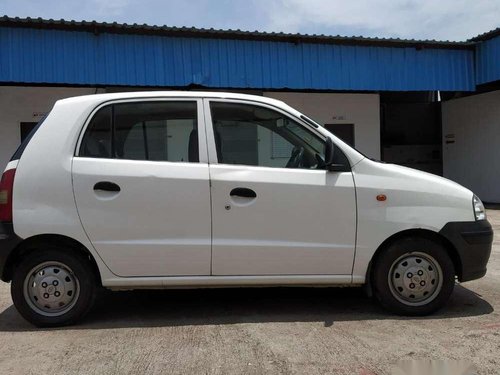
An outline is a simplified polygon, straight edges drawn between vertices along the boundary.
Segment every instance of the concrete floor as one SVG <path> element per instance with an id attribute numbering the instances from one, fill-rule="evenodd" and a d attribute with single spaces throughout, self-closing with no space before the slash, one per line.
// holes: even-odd
<path id="1" fill-rule="evenodd" d="M 356 288 L 334 289 L 255 289 L 104 292 L 100 295 L 95 308 L 80 325 L 61 329 L 35 329 L 22 319 L 12 305 L 8 284 L 0 283 L 0 374 L 27 374 L 161 374 L 229 374 L 296 373 L 319 374 L 390 374 L 395 363 L 401 360 L 439 359 L 471 361 L 482 374 L 499 374 L 500 363 L 500 211 L 489 211 L 489 218 L 497 232 L 487 275 L 482 279 L 457 286 L 447 307 L 435 315 L 424 318 L 407 318 L 390 315 Z"/>

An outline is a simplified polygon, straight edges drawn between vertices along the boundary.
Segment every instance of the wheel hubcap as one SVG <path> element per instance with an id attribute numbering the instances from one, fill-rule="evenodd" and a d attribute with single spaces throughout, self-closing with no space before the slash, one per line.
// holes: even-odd
<path id="1" fill-rule="evenodd" d="M 442 270 L 437 261 L 430 255 L 418 252 L 413 252 L 404 255 L 399 258 L 392 264 L 389 276 L 389 284 L 391 292 L 395 298 L 406 305 L 417 306 L 426 304 L 435 298 L 441 289 L 442 283 Z"/>
<path id="2" fill-rule="evenodd" d="M 79 283 L 72 270 L 67 266 L 59 262 L 45 262 L 33 268 L 26 277 L 24 285 L 24 296 L 30 307 L 38 313 L 45 316 L 57 316 L 63 314 L 72 308 L 78 299 L 79 291 Z"/>

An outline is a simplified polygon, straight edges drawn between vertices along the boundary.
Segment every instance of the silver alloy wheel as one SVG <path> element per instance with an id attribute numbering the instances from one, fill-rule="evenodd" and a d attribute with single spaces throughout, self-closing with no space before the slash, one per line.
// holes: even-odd
<path id="1" fill-rule="evenodd" d="M 388 277 L 388 281 L 391 292 L 396 299 L 402 303 L 409 306 L 421 306 L 427 304 L 436 298 L 441 290 L 443 282 L 443 272 L 438 262 L 431 256 L 421 252 L 412 252 L 403 255 L 394 261 L 390 269 Z"/>
<path id="2" fill-rule="evenodd" d="M 62 315 L 71 309 L 76 303 L 78 299 L 80 291 L 80 287 L 79 282 L 71 269 L 66 265 L 62 263 L 54 261 L 48 261 L 40 264 L 33 268 L 27 275 L 24 282 L 23 293 L 25 299 L 28 304 L 34 311 L 43 316 L 52 317 Z"/>

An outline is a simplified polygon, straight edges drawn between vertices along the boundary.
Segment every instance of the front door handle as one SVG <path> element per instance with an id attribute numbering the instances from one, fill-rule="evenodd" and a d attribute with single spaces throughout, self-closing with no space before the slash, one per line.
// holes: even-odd
<path id="1" fill-rule="evenodd" d="M 119 185 L 116 184 L 112 182 L 106 181 L 102 181 L 97 183 L 94 185 L 94 191 L 101 191 L 116 192 L 120 192 L 121 189 L 120 189 Z"/>
<path id="2" fill-rule="evenodd" d="M 256 198 L 257 195 L 256 194 L 252 189 L 239 187 L 231 190 L 230 195 L 231 197 L 235 197 L 235 196 L 239 197 L 248 198 Z"/>

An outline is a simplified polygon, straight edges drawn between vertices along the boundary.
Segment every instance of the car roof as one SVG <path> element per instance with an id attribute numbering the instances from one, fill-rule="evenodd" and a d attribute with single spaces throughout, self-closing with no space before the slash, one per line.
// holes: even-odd
<path id="1" fill-rule="evenodd" d="M 112 93 L 78 96 L 60 100 L 59 103 L 71 103 L 75 104 L 80 103 L 90 104 L 90 103 L 97 104 L 113 100 L 151 98 L 201 98 L 224 99 L 237 99 L 258 102 L 272 105 L 289 111 L 296 112 L 296 110 L 279 100 L 262 96 L 227 92 L 186 91 L 139 91 L 135 92 L 128 92 Z"/>

